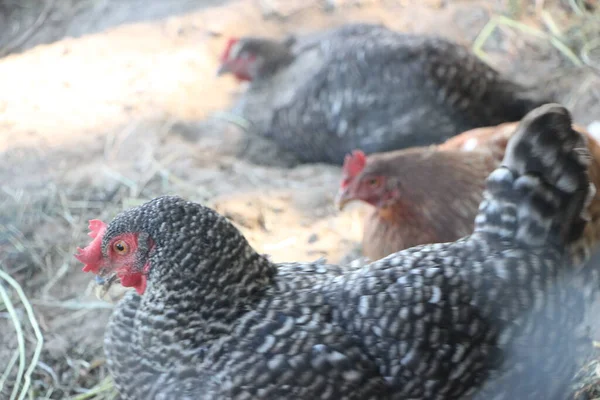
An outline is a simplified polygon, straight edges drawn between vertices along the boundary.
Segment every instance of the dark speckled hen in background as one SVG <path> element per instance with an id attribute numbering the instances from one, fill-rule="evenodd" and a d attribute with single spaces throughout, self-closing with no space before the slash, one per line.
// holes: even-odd
<path id="1" fill-rule="evenodd" d="M 223 54 L 219 74 L 231 73 L 239 79 L 251 81 L 241 106 L 243 116 L 253 124 L 253 131 L 271 138 L 283 148 L 292 151 L 301 161 L 342 164 L 345 153 L 360 147 L 367 154 L 441 142 L 450 137 L 469 129 L 520 120 L 531 109 L 550 101 L 537 90 L 527 89 L 505 79 L 462 46 L 437 37 L 398 33 L 380 25 L 352 24 L 306 37 L 290 37 L 280 42 L 266 39 L 249 37 L 230 40 Z"/>
<path id="2" fill-rule="evenodd" d="M 96 220 L 90 223 L 92 242 L 76 256 L 87 265 L 84 269 L 112 281 L 116 275 L 124 286 L 135 287 L 115 309 L 106 333 L 105 350 L 115 384 L 124 399 L 428 399 L 459 399 L 472 393 L 481 399 L 562 399 L 575 370 L 573 328 L 581 322 L 585 308 L 582 294 L 570 286 L 571 268 L 567 245 L 581 236 L 584 225 L 582 213 L 593 191 L 586 172 L 589 156 L 583 137 L 571 128 L 569 112 L 557 105 L 548 105 L 531 112 L 523 121 L 507 147 L 503 166 L 491 173 L 472 235 L 456 242 L 415 247 L 366 266 L 346 269 L 320 263 L 275 264 L 256 252 L 232 224 L 213 210 L 177 197 L 161 197 L 120 214 L 108 225 Z"/>

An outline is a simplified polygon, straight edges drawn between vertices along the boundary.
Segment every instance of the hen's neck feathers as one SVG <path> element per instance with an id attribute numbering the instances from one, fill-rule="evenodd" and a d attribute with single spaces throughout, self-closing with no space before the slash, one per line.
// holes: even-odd
<path id="1" fill-rule="evenodd" d="M 370 161 L 370 170 L 375 172 L 380 171 L 391 175 L 399 187 L 399 199 L 385 207 L 374 209 L 367 217 L 363 247 L 369 258 L 379 258 L 389 253 L 420 244 L 453 241 L 472 232 L 473 223 L 485 184 L 485 178 L 494 168 L 497 162 L 485 152 L 438 151 L 434 149 L 398 151 L 404 155 L 390 158 L 375 158 Z M 377 240 L 382 234 L 387 240 Z M 386 241 L 392 242 L 387 246 Z"/>
<path id="2" fill-rule="evenodd" d="M 269 79 L 281 69 L 294 60 L 294 56 L 290 48 L 293 42 L 281 42 L 268 39 L 250 38 L 244 40 L 246 41 L 246 49 L 257 56 L 261 60 L 254 80 L 261 81 L 265 79 Z M 256 85 L 254 81 L 252 85 Z"/>
<path id="3" fill-rule="evenodd" d="M 171 201 L 162 210 L 160 198 L 155 200 L 155 205 L 133 222 L 126 213 L 121 217 L 123 224 L 118 222 L 112 226 L 131 226 L 149 233 L 156 243 L 156 248 L 151 256 L 148 285 L 141 299 L 138 312 L 150 326 L 168 326 L 182 324 L 195 328 L 191 331 L 172 329 L 170 334 L 182 336 L 174 338 L 189 343 L 192 347 L 196 344 L 205 346 L 222 335 L 229 333 L 232 323 L 258 300 L 265 289 L 270 286 L 277 272 L 276 267 L 266 258 L 256 253 L 246 240 L 230 222 L 210 209 L 197 205 L 191 206 L 182 200 L 179 207 Z"/>

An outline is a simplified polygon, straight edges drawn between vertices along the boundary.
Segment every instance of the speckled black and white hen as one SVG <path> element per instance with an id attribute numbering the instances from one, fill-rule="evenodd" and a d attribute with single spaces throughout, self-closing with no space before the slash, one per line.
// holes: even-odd
<path id="1" fill-rule="evenodd" d="M 253 132 L 271 138 L 283 148 L 294 153 L 300 161 L 342 164 L 345 154 L 359 147 L 367 154 L 436 143 L 469 129 L 520 120 L 529 110 L 551 101 L 536 90 L 527 89 L 504 78 L 462 46 L 438 37 L 398 33 L 380 25 L 362 23 L 349 25 L 303 37 L 291 37 L 281 42 L 257 37 L 233 38 L 229 40 L 221 58 L 220 74 L 231 73 L 240 80 L 251 81 L 242 101 L 241 114 L 253 124 Z"/>
<path id="2" fill-rule="evenodd" d="M 389 256 L 373 264 L 346 269 L 320 263 L 275 264 L 256 252 L 230 222 L 210 209 L 177 197 L 161 197 L 120 214 L 108 225 L 96 220 L 90 223 L 92 243 L 76 255 L 86 270 L 134 288 L 116 307 L 106 332 L 105 351 L 115 383 L 124 399 L 455 399 L 472 397 L 484 399 L 561 398 L 574 369 L 573 329 L 580 321 L 585 308 L 578 290 L 570 290 L 569 277 L 576 272 L 569 264 L 566 245 L 580 236 L 585 223 L 581 213 L 593 190 L 586 173 L 588 155 L 583 137 L 571 128 L 569 112 L 559 105 L 546 105 L 528 114 L 509 143 L 502 167 L 490 174 L 473 235 L 452 243 L 419 246 Z"/>

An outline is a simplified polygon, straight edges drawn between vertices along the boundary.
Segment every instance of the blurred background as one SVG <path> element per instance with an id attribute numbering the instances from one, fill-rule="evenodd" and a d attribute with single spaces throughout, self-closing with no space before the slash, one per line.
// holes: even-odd
<path id="1" fill-rule="evenodd" d="M 78 245 L 85 244 L 88 218 L 112 219 L 116 212 L 162 194 L 177 194 L 209 205 L 232 220 L 259 251 L 270 254 L 275 261 L 310 261 L 323 257 L 334 263 L 352 260 L 361 237 L 364 205 L 356 204 L 343 213 L 336 212 L 333 201 L 340 178 L 340 167 L 312 164 L 291 166 L 273 145 L 244 135 L 244 123 L 228 111 L 244 88 L 231 77 L 216 78 L 219 57 L 228 38 L 247 34 L 280 38 L 289 33 L 302 34 L 351 22 L 378 22 L 398 31 L 435 33 L 470 47 L 482 59 L 517 82 L 547 86 L 573 113 L 576 122 L 600 137 L 600 9 L 599 1 L 563 0 L 490 0 L 486 1 L 418 0 L 230 0 L 0 0 L 0 273 L 0 399 L 8 399 L 20 368 L 32 373 L 28 399 L 116 399 L 106 372 L 102 348 L 104 327 L 118 293 L 109 294 L 103 301 L 96 296 L 89 275 L 83 274 L 72 255 Z M 600 378 L 594 362 L 582 374 L 581 391 L 594 398 Z"/>

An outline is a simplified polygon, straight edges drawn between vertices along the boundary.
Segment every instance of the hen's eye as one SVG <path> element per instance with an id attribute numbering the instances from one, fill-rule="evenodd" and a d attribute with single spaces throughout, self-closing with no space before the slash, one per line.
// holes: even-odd
<path id="1" fill-rule="evenodd" d="M 128 253 L 129 251 L 129 247 L 125 241 L 121 240 L 119 240 L 113 244 L 113 248 L 116 253 L 120 255 L 124 255 Z"/>
<path id="2" fill-rule="evenodd" d="M 369 185 L 374 187 L 379 186 L 380 182 L 381 181 L 377 178 L 370 178 L 368 181 L 368 183 Z"/>

